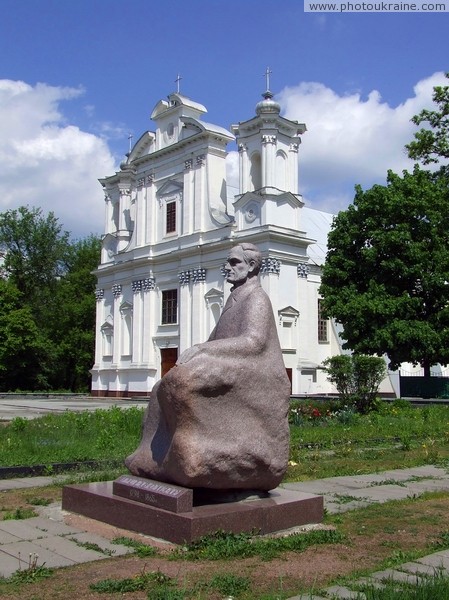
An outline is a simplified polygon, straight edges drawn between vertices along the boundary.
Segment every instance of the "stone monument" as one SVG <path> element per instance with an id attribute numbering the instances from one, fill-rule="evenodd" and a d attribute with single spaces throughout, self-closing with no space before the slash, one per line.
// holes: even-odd
<path id="1" fill-rule="evenodd" d="M 231 250 L 226 262 L 227 280 L 233 287 L 219 320 L 207 342 L 196 345 L 181 354 L 176 365 L 158 383 L 153 390 L 145 415 L 141 444 L 135 452 L 126 459 L 126 465 L 132 474 L 192 488 L 270 490 L 278 486 L 287 468 L 289 445 L 288 408 L 290 386 L 284 365 L 270 300 L 259 284 L 258 275 L 261 265 L 261 254 L 255 245 L 242 243 Z"/>
<path id="2" fill-rule="evenodd" d="M 258 275 L 261 264 L 261 254 L 255 245 L 243 243 L 231 249 L 226 262 L 227 280 L 233 286 L 221 316 L 208 341 L 194 346 L 182 354 L 175 365 L 154 387 L 145 413 L 141 443 L 137 449 L 125 462 L 131 474 L 121 476 L 115 481 L 66 486 L 63 490 L 62 508 L 119 527 L 179 543 L 189 542 L 216 531 L 269 533 L 319 521 L 323 519 L 323 497 L 277 488 L 287 470 L 289 445 L 288 408 L 290 388 L 283 361 L 270 300 L 259 284 Z"/>

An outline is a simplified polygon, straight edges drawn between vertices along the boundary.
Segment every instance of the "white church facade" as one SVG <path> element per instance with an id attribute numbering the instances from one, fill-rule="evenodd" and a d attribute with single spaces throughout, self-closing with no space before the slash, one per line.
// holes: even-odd
<path id="1" fill-rule="evenodd" d="M 95 365 L 92 370 L 92 394 L 96 396 L 148 396 L 154 384 L 175 362 L 178 355 L 193 344 L 206 341 L 217 321 L 229 293 L 223 265 L 230 248 L 241 241 L 255 243 L 261 250 L 264 259 L 259 281 L 272 301 L 286 369 L 291 381 L 293 394 L 320 395 L 334 392 L 320 366 L 325 358 L 341 353 L 341 343 L 333 322 L 321 318 L 319 289 L 321 269 L 325 256 L 327 235 L 332 222 L 332 215 L 305 207 L 299 193 L 298 176 L 301 137 L 306 125 L 282 118 L 279 107 L 268 90 L 256 107 L 255 117 L 231 127 L 231 131 L 204 121 L 205 107 L 176 92 L 157 104 L 152 113 L 156 131 L 144 133 L 131 150 L 118 172 L 101 180 L 105 194 L 105 231 L 100 265 L 98 269 Z M 226 175 L 227 145 L 236 141 L 239 155 L 239 192 L 230 201 Z"/>

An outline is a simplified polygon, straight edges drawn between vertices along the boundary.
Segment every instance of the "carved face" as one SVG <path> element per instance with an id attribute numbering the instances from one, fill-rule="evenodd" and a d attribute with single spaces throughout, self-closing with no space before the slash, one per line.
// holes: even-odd
<path id="1" fill-rule="evenodd" d="M 227 272 L 227 282 L 237 286 L 243 284 L 254 270 L 254 261 L 247 262 L 244 256 L 243 249 L 239 246 L 237 246 L 231 250 L 227 258 L 225 268 Z"/>

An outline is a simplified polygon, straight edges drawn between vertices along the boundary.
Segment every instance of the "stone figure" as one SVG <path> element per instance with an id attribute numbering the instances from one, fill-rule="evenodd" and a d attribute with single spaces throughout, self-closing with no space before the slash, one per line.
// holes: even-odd
<path id="1" fill-rule="evenodd" d="M 290 385 L 283 362 L 276 326 L 270 300 L 259 284 L 258 275 L 261 265 L 261 254 L 255 245 L 242 243 L 231 250 L 226 263 L 227 281 L 234 285 L 218 322 L 207 342 L 198 344 L 181 354 L 175 366 L 154 386 L 145 415 L 141 443 L 135 452 L 126 459 L 126 465 L 132 474 L 192 488 L 255 490 L 267 491 L 278 486 L 287 468 L 289 447 L 288 408 Z"/>

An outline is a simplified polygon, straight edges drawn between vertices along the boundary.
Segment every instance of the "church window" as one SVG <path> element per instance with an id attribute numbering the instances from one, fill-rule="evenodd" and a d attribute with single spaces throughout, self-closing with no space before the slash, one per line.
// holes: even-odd
<path id="1" fill-rule="evenodd" d="M 250 175 L 251 183 L 251 191 L 257 190 L 262 187 L 262 174 L 261 157 L 259 153 L 256 152 L 252 154 L 251 159 Z"/>
<path id="2" fill-rule="evenodd" d="M 323 317 L 322 305 L 322 301 L 318 299 L 318 342 L 323 343 L 329 343 L 328 334 L 328 319 Z"/>
<path id="3" fill-rule="evenodd" d="M 178 292 L 175 288 L 174 290 L 164 290 L 162 293 L 162 324 L 177 324 L 178 308 Z"/>
<path id="4" fill-rule="evenodd" d="M 102 325 L 101 330 L 103 342 L 103 347 L 102 352 L 104 357 L 112 357 L 113 353 L 113 335 L 114 331 L 113 326 L 110 322 L 107 321 Z"/>
<path id="5" fill-rule="evenodd" d="M 172 233 L 176 232 L 176 201 L 170 201 L 172 202 L 167 202 L 166 207 L 166 233 Z"/>
<path id="6" fill-rule="evenodd" d="M 124 302 L 120 308 L 120 312 L 122 317 L 121 338 L 121 356 L 130 356 L 132 353 L 132 335 L 133 321 L 132 317 L 133 309 L 131 304 Z"/>

